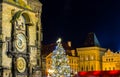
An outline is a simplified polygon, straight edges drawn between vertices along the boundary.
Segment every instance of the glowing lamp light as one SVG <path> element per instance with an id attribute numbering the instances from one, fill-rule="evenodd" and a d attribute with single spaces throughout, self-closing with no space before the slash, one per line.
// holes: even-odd
<path id="1" fill-rule="evenodd" d="M 108 72 L 110 73 L 108 74 L 112 75 L 116 75 L 120 72 L 117 70 L 113 70 Z"/>
<path id="2" fill-rule="evenodd" d="M 80 72 L 80 74 L 79 72 L 80 76 L 84 76 L 88 73 L 86 72 Z"/>

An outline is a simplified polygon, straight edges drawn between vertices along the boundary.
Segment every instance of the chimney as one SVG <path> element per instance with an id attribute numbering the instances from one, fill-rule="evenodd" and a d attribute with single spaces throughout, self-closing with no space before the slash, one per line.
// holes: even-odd
<path id="1" fill-rule="evenodd" d="M 71 41 L 68 41 L 68 46 L 71 47 Z"/>
<path id="2" fill-rule="evenodd" d="M 72 56 L 75 56 L 75 50 L 71 50 Z"/>

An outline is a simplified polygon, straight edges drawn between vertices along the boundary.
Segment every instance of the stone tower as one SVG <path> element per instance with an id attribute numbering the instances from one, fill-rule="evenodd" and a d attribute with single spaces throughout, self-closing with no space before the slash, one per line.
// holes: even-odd
<path id="1" fill-rule="evenodd" d="M 0 77 L 39 77 L 37 76 L 41 77 L 41 47 L 42 35 L 41 18 L 42 4 L 38 1 L 40 0 L 4 0 L 0 2 Z"/>

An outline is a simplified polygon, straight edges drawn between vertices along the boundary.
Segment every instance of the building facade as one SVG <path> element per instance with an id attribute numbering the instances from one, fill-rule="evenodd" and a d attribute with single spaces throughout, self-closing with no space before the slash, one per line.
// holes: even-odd
<path id="1" fill-rule="evenodd" d="M 95 34 L 96 33 L 91 32 L 90 34 L 89 32 L 85 40 L 84 45 L 84 46 L 80 48 L 76 48 L 77 54 L 79 57 L 79 68 L 78 66 L 79 70 L 80 71 L 98 71 L 102 70 L 102 57 L 106 51 L 106 49 L 101 47 L 99 42 Z"/>
<path id="2" fill-rule="evenodd" d="M 114 52 L 109 49 L 105 48 L 103 48 L 101 47 L 99 42 L 95 34 L 93 33 L 89 33 L 86 40 L 85 39 L 84 47 L 78 48 L 76 48 L 77 54 L 77 55 L 79 58 L 79 67 L 78 67 L 80 72 L 85 71 L 105 71 L 116 70 L 120 70 L 120 53 L 118 52 Z"/>
<path id="3" fill-rule="evenodd" d="M 0 3 L 0 75 L 1 75 L 0 77 L 36 77 L 41 75 L 41 57 L 40 59 L 41 53 L 41 41 L 42 37 L 41 24 L 41 18 L 42 4 L 38 1 L 40 0 L 2 0 Z"/>
<path id="4" fill-rule="evenodd" d="M 69 61 L 69 65 L 71 69 L 71 74 L 74 74 L 78 72 L 79 70 L 78 66 L 79 68 L 79 59 L 77 55 L 75 55 L 75 50 L 71 50 L 72 55 L 68 55 L 67 57 Z"/>
<path id="5" fill-rule="evenodd" d="M 108 49 L 106 53 L 102 56 L 102 69 L 103 71 L 114 70 L 120 70 L 120 52 L 115 52 L 115 53 L 109 49 Z"/>
<path id="6" fill-rule="evenodd" d="M 85 47 L 83 48 L 77 48 L 77 52 L 79 57 L 79 68 L 78 66 L 80 72 L 81 71 L 98 71 L 102 70 L 102 65 L 101 67 L 102 63 L 102 55 L 104 55 L 104 54 L 106 50 L 106 49 L 98 47 Z"/>

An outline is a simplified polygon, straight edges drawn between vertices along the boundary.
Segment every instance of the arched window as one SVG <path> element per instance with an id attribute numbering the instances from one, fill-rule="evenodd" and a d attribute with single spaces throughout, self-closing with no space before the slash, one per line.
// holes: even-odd
<path id="1" fill-rule="evenodd" d="M 113 61 L 113 58 L 110 60 Z"/>
<path id="2" fill-rule="evenodd" d="M 81 71 L 83 71 L 83 67 L 81 67 Z"/>
<path id="3" fill-rule="evenodd" d="M 105 60 L 108 61 L 108 59 Z"/>
<path id="4" fill-rule="evenodd" d="M 92 65 L 91 67 L 91 71 L 95 70 L 94 69 Z"/>
<path id="5" fill-rule="evenodd" d="M 88 66 L 86 66 L 86 71 L 88 71 Z"/>
<path id="6" fill-rule="evenodd" d="M 94 60 L 94 56 L 92 54 L 91 59 L 92 60 Z"/>

